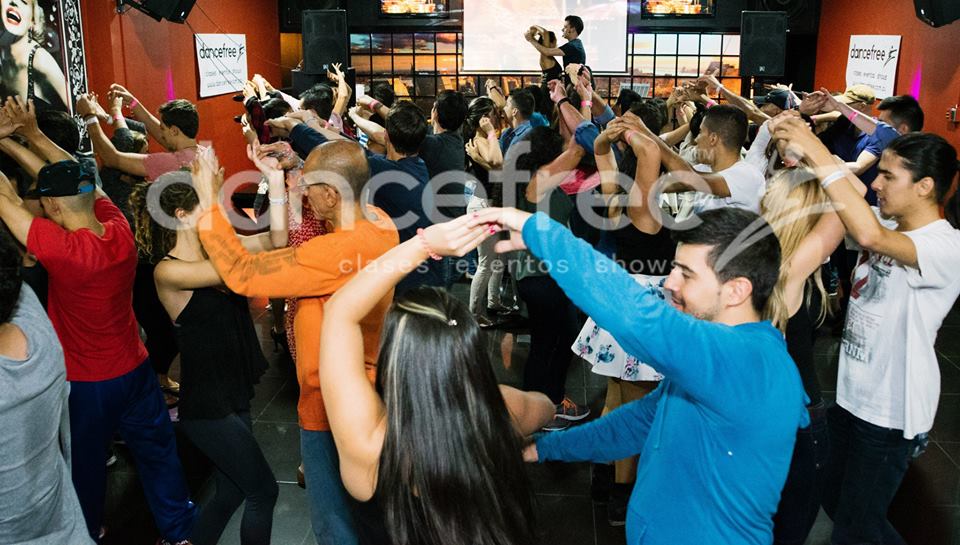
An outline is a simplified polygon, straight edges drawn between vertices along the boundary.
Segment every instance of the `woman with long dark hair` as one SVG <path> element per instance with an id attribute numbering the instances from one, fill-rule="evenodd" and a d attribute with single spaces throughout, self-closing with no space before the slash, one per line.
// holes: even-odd
<path id="1" fill-rule="evenodd" d="M 831 447 L 822 506 L 834 522 L 833 543 L 904 543 L 885 515 L 911 460 L 922 454 L 936 413 L 940 390 L 940 374 L 934 344 L 939 327 L 960 293 L 960 203 L 956 196 L 946 200 L 958 171 L 957 151 L 941 136 L 914 132 L 894 139 L 880 157 L 879 174 L 871 185 L 878 195 L 878 210 L 873 211 L 855 189 L 855 176 L 838 167 L 832 155 L 802 120 L 788 118 L 776 121 L 771 128 L 775 138 L 784 139 L 816 169 L 822 187 L 850 235 L 862 249 L 855 270 L 840 353 L 836 405 L 828 411 Z M 946 219 L 940 216 L 943 205 Z"/>
<path id="2" fill-rule="evenodd" d="M 532 492 L 521 460 L 521 441 L 553 416 L 554 405 L 542 394 L 526 393 L 497 384 L 480 329 L 468 308 L 444 291 L 425 287 L 407 293 L 392 304 L 383 329 L 375 385 L 371 384 L 364 363 L 360 322 L 373 308 L 390 303 L 394 286 L 423 260 L 441 255 L 462 256 L 490 235 L 489 228 L 466 229 L 470 215 L 429 228 L 369 264 L 326 303 L 321 341 L 320 382 L 339 457 L 342 480 L 349 494 L 363 502 L 375 496 L 384 509 L 391 541 L 398 545 L 442 545 L 460 543 L 483 545 L 528 545 L 536 542 Z"/>
<path id="3" fill-rule="evenodd" d="M 154 276 L 160 301 L 174 322 L 181 358 L 181 396 L 179 408 L 181 428 L 190 439 L 215 465 L 216 494 L 202 509 L 190 540 L 197 545 L 216 544 L 233 513 L 244 503 L 240 542 L 245 545 L 270 543 L 273 513 L 279 490 L 273 474 L 252 432 L 250 405 L 256 383 L 267 367 L 245 298 L 223 288 L 221 279 L 201 246 L 196 224 L 202 212 L 190 173 L 178 171 L 162 175 L 151 186 L 141 185 L 130 197 L 135 220 L 137 243 L 156 265 Z M 193 170 L 212 167 L 194 162 Z"/>

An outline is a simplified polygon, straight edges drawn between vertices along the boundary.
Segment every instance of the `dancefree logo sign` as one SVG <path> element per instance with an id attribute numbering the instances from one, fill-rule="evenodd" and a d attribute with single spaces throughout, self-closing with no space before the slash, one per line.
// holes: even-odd
<path id="1" fill-rule="evenodd" d="M 846 75 L 846 83 L 848 87 L 858 84 L 864 84 L 874 89 L 879 100 L 894 95 L 897 68 L 900 55 L 901 35 L 853 35 L 850 39 Z"/>
<path id="2" fill-rule="evenodd" d="M 202 98 L 241 91 L 248 78 L 246 39 L 245 34 L 195 34 L 195 38 L 200 86 L 199 93 Z"/>

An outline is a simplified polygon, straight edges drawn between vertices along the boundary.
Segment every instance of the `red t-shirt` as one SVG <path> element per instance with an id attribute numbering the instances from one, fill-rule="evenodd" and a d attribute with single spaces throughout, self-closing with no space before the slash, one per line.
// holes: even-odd
<path id="1" fill-rule="evenodd" d="M 67 380 L 85 382 L 108 380 L 128 373 L 145 360 L 148 354 L 140 339 L 138 328 L 132 308 L 132 296 L 137 257 L 133 235 L 126 220 L 120 211 L 109 199 L 97 198 L 94 209 L 96 217 L 105 228 L 102 238 L 86 228 L 70 232 L 48 219 L 37 218 L 32 221 L 27 240 L 27 250 L 36 256 L 48 273 L 48 313 L 64 351 L 67 371 Z"/>

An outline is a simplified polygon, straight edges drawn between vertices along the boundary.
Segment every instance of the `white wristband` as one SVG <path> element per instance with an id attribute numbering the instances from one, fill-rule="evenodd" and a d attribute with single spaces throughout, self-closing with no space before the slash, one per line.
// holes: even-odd
<path id="1" fill-rule="evenodd" d="M 99 120 L 97 116 L 93 115 L 89 117 L 84 119 L 84 125 L 88 126 L 99 123 Z"/>
<path id="2" fill-rule="evenodd" d="M 828 175 L 821 180 L 821 185 L 822 189 L 827 190 L 828 186 L 840 179 L 845 178 L 847 173 L 843 170 L 838 170 Z"/>
<path id="3" fill-rule="evenodd" d="M 272 198 L 274 197 L 269 198 L 269 204 L 272 205 L 283 205 L 287 203 L 287 201 L 286 196 L 285 196 L 277 198 Z"/>
<path id="4" fill-rule="evenodd" d="M 721 92 L 726 91 L 726 89 L 724 85 L 720 84 L 721 85 L 718 85 L 717 90 L 718 96 Z"/>

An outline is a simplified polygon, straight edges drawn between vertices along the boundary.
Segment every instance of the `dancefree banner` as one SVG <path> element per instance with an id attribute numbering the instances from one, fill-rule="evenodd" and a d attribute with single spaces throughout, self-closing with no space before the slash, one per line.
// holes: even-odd
<path id="1" fill-rule="evenodd" d="M 241 91 L 248 78 L 246 40 L 245 34 L 195 34 L 197 61 L 199 76 L 199 94 L 201 98 Z"/>
<path id="2" fill-rule="evenodd" d="M 866 84 L 875 90 L 877 99 L 881 99 L 894 95 L 897 68 L 900 55 L 901 35 L 853 35 L 850 39 L 846 75 L 846 83 L 848 87 L 857 84 Z"/>

